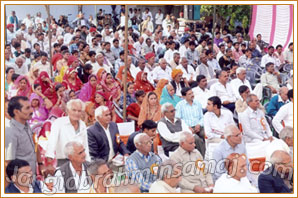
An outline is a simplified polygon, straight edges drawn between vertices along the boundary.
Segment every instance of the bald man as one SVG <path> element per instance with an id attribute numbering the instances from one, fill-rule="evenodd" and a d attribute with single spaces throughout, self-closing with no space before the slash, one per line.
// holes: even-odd
<path id="1" fill-rule="evenodd" d="M 281 87 L 279 91 L 279 94 L 272 97 L 269 103 L 266 108 L 266 111 L 269 116 L 274 117 L 278 111 L 282 106 L 288 102 L 288 98 L 287 94 L 288 92 L 288 88 L 286 87 Z"/>

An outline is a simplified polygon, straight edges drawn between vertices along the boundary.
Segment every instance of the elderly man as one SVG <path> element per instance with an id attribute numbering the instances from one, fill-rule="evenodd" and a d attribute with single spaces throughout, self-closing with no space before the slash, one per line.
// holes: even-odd
<path id="1" fill-rule="evenodd" d="M 197 77 L 199 75 L 204 75 L 207 79 L 208 81 L 214 78 L 215 78 L 215 73 L 213 67 L 208 65 L 207 60 L 208 62 L 207 55 L 205 53 L 201 53 L 200 58 L 201 63 L 196 69 L 196 73 Z"/>
<path id="2" fill-rule="evenodd" d="M 293 100 L 293 89 L 290 89 L 287 94 L 290 101 L 290 102 L 281 107 L 277 113 L 274 117 L 272 121 L 273 126 L 277 133 L 278 133 L 282 130 L 284 126 L 288 126 L 293 127 L 293 107 L 294 109 Z M 283 126 L 282 124 L 283 122 Z"/>
<path id="3" fill-rule="evenodd" d="M 175 91 L 176 95 L 181 97 L 182 96 L 181 93 L 182 88 L 186 87 L 190 87 L 189 86 L 187 82 L 187 80 L 182 78 L 183 74 L 183 71 L 180 69 L 173 69 L 171 74 L 172 78 L 172 81 L 170 82 L 173 87 Z"/>
<path id="4" fill-rule="evenodd" d="M 113 173 L 111 169 L 109 167 L 105 160 L 101 159 L 97 159 L 88 164 L 87 171 L 91 178 L 93 183 L 89 191 L 89 193 L 109 193 L 114 190 L 113 189 L 112 187 L 108 187 L 113 177 Z"/>
<path id="5" fill-rule="evenodd" d="M 204 109 L 206 109 L 207 105 L 208 98 L 210 98 L 210 91 L 211 90 L 207 89 L 207 79 L 204 75 L 200 75 L 196 77 L 196 80 L 198 84 L 199 85 L 192 89 L 194 94 L 194 100 L 198 100 Z"/>
<path id="6" fill-rule="evenodd" d="M 182 77 L 186 79 L 189 85 L 191 83 L 195 80 L 195 72 L 192 66 L 188 65 L 188 61 L 186 57 L 182 57 L 180 63 L 180 65 L 175 69 L 181 69 L 183 71 L 183 75 Z"/>
<path id="7" fill-rule="evenodd" d="M 234 122 L 232 113 L 230 111 L 223 109 L 221 109 L 221 101 L 219 97 L 215 96 L 208 98 L 207 105 L 207 113 L 205 113 L 204 118 L 204 127 L 205 133 L 208 139 L 208 142 L 220 142 L 222 138 L 223 140 L 224 138 L 224 128 L 229 125 L 235 125 L 235 122 Z"/>
<path id="8" fill-rule="evenodd" d="M 159 66 L 155 68 L 152 72 L 152 77 L 154 81 L 154 83 L 158 83 L 159 80 L 163 79 L 167 79 L 169 82 L 171 79 L 171 77 L 172 69 L 168 66 L 167 65 L 166 59 L 163 58 L 159 60 Z"/>
<path id="9" fill-rule="evenodd" d="M 111 67 L 108 65 L 104 63 L 104 58 L 105 58 L 103 54 L 104 53 L 98 53 L 96 56 L 96 62 L 97 63 L 93 64 L 92 73 L 96 75 L 98 71 L 100 68 L 104 68 L 106 71 L 106 72 L 110 73 L 111 71 Z"/>
<path id="10" fill-rule="evenodd" d="M 239 114 L 239 123 L 241 123 L 243 131 L 244 139 L 245 142 L 247 143 L 259 141 L 264 141 L 268 140 L 272 141 L 273 139 L 269 124 L 267 123 L 264 112 L 259 108 L 260 106 L 260 102 L 257 96 L 253 94 L 249 94 L 246 99 L 246 100 L 248 107 L 244 112 Z"/>
<path id="11" fill-rule="evenodd" d="M 71 141 L 65 145 L 64 152 L 67 157 L 69 161 L 59 167 L 55 173 L 55 176 L 59 182 L 55 183 L 62 186 L 54 186 L 52 193 L 88 193 L 90 188 L 92 184 L 88 175 L 87 171 L 87 167 L 85 163 L 86 161 L 86 155 L 84 146 L 80 143 L 75 141 Z"/>
<path id="12" fill-rule="evenodd" d="M 33 171 L 30 166 L 30 165 L 27 161 L 19 159 L 15 159 L 11 161 L 10 162 L 6 168 L 6 174 L 10 180 L 11 181 L 5 189 L 5 193 L 42 193 L 42 189 L 41 182 L 37 180 L 33 181 Z"/>
<path id="13" fill-rule="evenodd" d="M 90 153 L 92 159 L 103 159 L 106 161 L 110 161 L 120 152 L 123 156 L 128 156 L 129 152 L 120 138 L 119 131 L 116 123 L 111 122 L 111 113 L 109 109 L 105 106 L 99 106 L 95 111 L 95 118 L 98 121 L 87 130 L 88 134 L 88 141 Z"/>
<path id="14" fill-rule="evenodd" d="M 275 72 L 274 63 L 270 62 L 266 64 L 266 73 L 265 73 L 261 75 L 261 83 L 263 87 L 267 87 L 270 88 L 271 92 L 274 94 L 278 93 L 280 86 L 281 80 L 280 73 L 276 71 Z"/>
<path id="15" fill-rule="evenodd" d="M 238 68 L 237 68 L 236 72 L 237 78 L 232 80 L 230 83 L 230 84 L 232 88 L 233 92 L 237 99 L 241 99 L 241 97 L 239 93 L 239 87 L 243 85 L 246 85 L 249 89 L 251 93 L 252 89 L 251 86 L 249 82 L 246 78 L 246 69 L 244 67 L 240 67 Z"/>
<path id="16" fill-rule="evenodd" d="M 181 132 L 180 137 L 179 148 L 171 155 L 170 159 L 171 159 L 177 163 L 184 165 L 191 163 L 193 167 L 198 165 L 196 164 L 199 160 L 203 161 L 203 157 L 200 152 L 196 149 L 195 148 L 195 139 L 193 135 L 188 132 Z M 209 173 L 205 174 L 203 168 L 201 171 L 200 167 L 195 168 L 191 170 L 195 171 L 188 175 L 184 175 L 182 176 L 182 180 L 180 181 L 179 186 L 181 189 L 181 193 L 204 193 L 211 192 L 205 188 L 208 188 L 213 187 L 213 182 L 212 177 Z"/>
<path id="17" fill-rule="evenodd" d="M 142 123 L 142 127 L 140 131 L 137 131 L 131 134 L 128 139 L 126 146 L 128 150 L 132 153 L 136 150 L 135 144 L 134 143 L 134 139 L 136 135 L 143 133 L 147 134 L 151 139 L 153 141 L 155 139 L 156 135 L 157 124 L 154 121 L 150 120 L 146 120 Z M 154 151 L 153 144 L 151 150 L 153 153 Z"/>
<path id="18" fill-rule="evenodd" d="M 270 99 L 269 103 L 266 108 L 267 115 L 274 117 L 280 108 L 287 103 L 289 98 L 288 97 L 288 91 L 289 91 L 287 87 L 281 87 L 279 91 L 279 94 L 274 96 Z"/>
<path id="19" fill-rule="evenodd" d="M 293 163 L 291 159 L 291 157 L 287 152 L 279 150 L 276 150 L 271 156 L 270 160 L 272 164 L 272 166 L 268 167 L 258 178 L 258 186 L 261 194 L 262 193 L 291 193 L 292 191 L 285 182 L 286 180 L 287 182 L 291 179 L 293 170 Z"/>
<path id="20" fill-rule="evenodd" d="M 225 139 L 214 149 L 212 159 L 217 163 L 219 163 L 232 153 L 237 152 L 235 153 L 243 154 L 247 155 L 247 153 L 245 145 L 243 141 L 242 140 L 242 132 L 234 125 L 228 125 L 224 130 L 224 137 Z M 213 175 L 213 180 L 215 181 L 227 170 L 216 170 L 216 171 Z"/>
<path id="21" fill-rule="evenodd" d="M 10 65 L 15 69 L 15 73 L 21 75 L 27 75 L 28 73 L 28 66 L 24 64 L 25 62 L 25 61 L 22 57 L 18 57 L 17 59 L 16 57 L 15 64 Z"/>
<path id="22" fill-rule="evenodd" d="M 173 60 L 171 60 L 171 62 L 169 64 L 173 70 L 174 68 L 175 70 L 176 66 L 177 68 L 180 62 L 180 53 L 179 52 L 175 52 L 173 56 Z M 182 55 L 183 57 L 183 54 Z"/>
<path id="23" fill-rule="evenodd" d="M 74 140 L 78 141 L 83 144 L 86 151 L 86 160 L 90 162 L 90 157 L 89 152 L 87 136 L 87 129 L 85 123 L 81 120 L 82 112 L 84 111 L 85 107 L 84 103 L 79 99 L 71 99 L 67 104 L 67 110 L 68 116 L 63 117 L 56 119 L 53 123 L 51 127 L 51 132 L 49 136 L 46 152 L 45 156 L 48 158 L 48 162 L 51 163 L 56 156 L 57 162 L 57 166 L 61 166 L 68 161 L 67 157 L 64 152 L 65 145 L 69 142 Z"/>
<path id="24" fill-rule="evenodd" d="M 227 108 L 232 112 L 234 112 L 235 106 L 236 98 L 234 94 L 233 90 L 230 84 L 229 82 L 228 84 L 229 76 L 229 75 L 227 71 L 221 70 L 218 75 L 218 82 L 217 82 L 211 86 L 210 91 L 212 96 L 217 96 L 221 99 L 222 103 L 223 106 Z"/>
<path id="25" fill-rule="evenodd" d="M 180 166 L 176 164 L 176 162 L 172 160 L 166 160 L 159 166 L 157 175 L 159 179 L 152 184 L 149 190 L 149 193 L 176 193 L 176 189 L 178 186 L 178 185 L 182 178 L 182 173 L 181 175 L 182 169 Z"/>
<path id="26" fill-rule="evenodd" d="M 151 152 L 151 150 L 153 142 L 151 138 L 147 134 L 143 133 L 137 135 L 134 139 L 134 143 L 137 150 L 130 155 L 127 159 L 125 163 L 125 167 L 128 174 L 130 178 L 130 180 L 135 181 L 139 184 L 140 184 L 140 191 L 143 192 L 149 192 L 149 189 L 152 183 L 156 180 L 156 176 L 153 171 L 154 171 L 153 167 L 161 164 L 161 158 L 157 155 Z"/>
<path id="27" fill-rule="evenodd" d="M 30 126 L 29 127 L 28 121 L 31 120 L 33 114 L 33 110 L 31 106 L 28 98 L 23 96 L 16 96 L 11 98 L 8 104 L 8 113 L 11 118 L 10 126 L 5 128 L 5 165 L 9 164 L 12 160 L 19 159 L 26 160 L 30 165 L 32 171 L 35 176 L 36 174 L 36 164 L 38 163 L 39 167 L 39 171 L 43 174 L 47 173 L 44 164 L 43 166 L 42 160 L 40 154 L 39 147 L 36 147 L 33 140 L 34 136 Z"/>
<path id="28" fill-rule="evenodd" d="M 275 54 L 274 53 L 274 48 L 273 46 L 269 46 L 268 49 L 268 53 L 262 57 L 261 63 L 261 67 L 263 67 L 263 69 L 266 65 L 266 64 L 270 62 L 274 64 L 274 66 L 277 66 L 277 59 Z"/>
<path id="29" fill-rule="evenodd" d="M 205 137 L 204 128 L 204 119 L 202 105 L 196 100 L 194 100 L 194 95 L 192 89 L 188 87 L 184 87 L 181 92 L 184 99 L 177 104 L 176 109 L 176 117 L 177 117 L 185 121 L 188 126 L 189 126 L 192 133 L 196 134 L 204 141 Z M 205 149 L 196 147 L 201 153 L 204 157 L 205 153 Z"/>
<path id="30" fill-rule="evenodd" d="M 233 152 L 235 153 L 233 153 L 226 157 L 225 166 L 227 173 L 223 174 L 215 183 L 215 185 L 213 191 L 215 193 L 257 193 L 258 191 L 249 181 L 247 177 L 247 159 L 246 155 L 237 153 Z"/>

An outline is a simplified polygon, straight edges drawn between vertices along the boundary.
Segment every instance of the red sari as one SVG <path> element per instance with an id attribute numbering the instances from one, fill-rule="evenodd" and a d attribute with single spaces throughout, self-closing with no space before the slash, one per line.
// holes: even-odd
<path id="1" fill-rule="evenodd" d="M 62 83 L 66 88 L 66 89 L 70 90 L 79 91 L 81 88 L 83 84 L 81 80 L 79 78 L 77 74 L 77 71 L 73 68 L 68 68 L 68 69 L 65 74 L 63 78 L 63 82 Z M 75 78 L 75 84 L 71 83 L 69 80 L 70 76 L 75 72 L 76 73 Z"/>
<path id="2" fill-rule="evenodd" d="M 42 78 L 46 78 L 50 79 L 50 78 L 47 72 L 43 71 L 39 74 L 39 76 L 34 82 L 34 84 L 40 84 L 42 91 L 43 95 L 47 89 L 52 87 L 52 84 L 46 81 L 43 81 Z"/>
<path id="3" fill-rule="evenodd" d="M 139 71 L 136 77 L 136 80 L 134 88 L 135 88 L 135 91 L 140 90 L 142 90 L 147 93 L 147 92 L 154 91 L 154 88 L 151 83 L 147 80 L 146 81 L 142 80 L 142 76 L 147 72 L 140 71 L 140 73 Z"/>
<path id="4" fill-rule="evenodd" d="M 127 107 L 126 112 L 127 110 L 127 115 L 130 115 L 135 117 L 138 118 L 140 113 L 141 107 L 136 103 L 132 103 Z M 135 128 L 137 132 L 139 129 L 138 124 L 135 120 Z"/>

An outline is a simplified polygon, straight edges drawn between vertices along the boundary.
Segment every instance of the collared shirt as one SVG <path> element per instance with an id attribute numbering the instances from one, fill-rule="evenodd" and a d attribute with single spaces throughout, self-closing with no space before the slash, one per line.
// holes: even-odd
<path id="1" fill-rule="evenodd" d="M 216 193 L 258 193 L 258 189 L 257 189 L 251 184 L 246 176 L 241 178 L 240 181 L 237 180 L 233 178 L 225 173 L 217 180 L 213 189 L 213 192 Z"/>
<path id="2" fill-rule="evenodd" d="M 243 129 L 244 141 L 247 142 L 253 142 L 258 140 L 261 141 L 265 138 L 268 138 L 272 136 L 272 133 L 269 126 L 267 122 L 264 114 L 262 110 L 258 109 L 255 111 L 249 107 L 244 111 L 244 112 L 239 114 L 239 123 L 241 123 Z"/>
<path id="3" fill-rule="evenodd" d="M 227 156 L 228 156 L 233 153 L 245 154 L 247 157 L 247 152 L 246 147 L 244 142 L 240 142 L 242 143 L 236 145 L 234 148 L 228 143 L 226 139 L 225 138 L 213 151 L 212 160 L 215 160 L 217 164 L 218 163 L 227 158 Z M 213 177 L 214 181 L 215 181 L 221 176 L 223 172 L 219 171 L 221 170 L 216 170 L 213 175 Z M 226 171 L 225 169 L 224 171 Z"/>
<path id="4" fill-rule="evenodd" d="M 202 106 L 199 101 L 195 100 L 194 99 L 192 105 L 190 105 L 185 99 L 181 101 L 176 105 L 176 117 L 177 117 L 185 121 L 188 126 L 191 127 L 195 126 L 199 124 L 201 127 L 204 126 L 204 118 L 202 108 Z"/>
<path id="5" fill-rule="evenodd" d="M 179 53 L 178 52 L 177 50 L 168 49 L 165 53 L 164 58 L 166 59 L 167 63 L 170 63 L 173 58 L 175 52 Z"/>
<path id="6" fill-rule="evenodd" d="M 284 128 L 282 124 L 283 121 L 284 123 L 284 125 L 287 126 L 293 127 L 293 102 L 290 102 L 284 105 L 279 109 L 277 113 L 274 117 L 272 123 L 274 127 L 278 134 Z"/>
<path id="7" fill-rule="evenodd" d="M 210 89 L 209 91 L 206 87 L 205 90 L 202 89 L 198 86 L 192 89 L 194 94 L 194 100 L 195 100 L 199 101 L 203 108 L 205 109 L 207 106 L 207 102 L 208 100 L 211 96 Z"/>
<path id="8" fill-rule="evenodd" d="M 12 118 L 10 122 L 10 127 L 5 128 L 5 160 L 9 160 L 20 159 L 25 160 L 29 163 L 32 170 L 35 175 L 36 172 L 36 163 L 37 159 L 36 158 L 35 145 L 33 141 L 33 132 L 29 125 L 28 124 L 24 125 Z"/>
<path id="9" fill-rule="evenodd" d="M 109 130 L 109 126 L 108 124 L 107 128 L 103 127 L 100 122 L 98 122 L 99 124 L 104 130 L 106 134 L 108 141 L 110 150 L 109 148 L 109 154 L 108 161 L 110 161 L 115 156 L 114 147 L 113 149 L 113 144 L 110 131 Z"/>
<path id="10" fill-rule="evenodd" d="M 286 60 L 291 64 L 293 64 L 293 51 L 291 51 L 288 49 L 287 48 L 284 52 L 284 59 Z"/>
<path id="11" fill-rule="evenodd" d="M 71 123 L 69 118 L 70 117 L 67 116 L 56 119 L 51 126 L 51 132 L 48 139 L 47 148 L 45 156 L 51 158 L 55 158 L 55 150 L 56 152 L 56 159 L 65 159 L 68 157 L 64 155 L 64 151 L 65 145 L 69 142 L 74 140 L 79 142 L 82 143 L 85 149 L 86 155 L 86 161 L 90 161 L 89 149 L 87 135 L 87 130 L 86 126 L 84 122 L 80 120 L 79 127 L 79 133 L 76 134 L 75 129 Z"/>
<path id="12" fill-rule="evenodd" d="M 194 64 L 194 62 L 199 60 L 199 54 L 197 50 L 192 51 L 190 48 L 188 49 L 187 50 L 185 54 L 186 54 L 187 61 L 188 59 L 189 64 Z"/>
<path id="13" fill-rule="evenodd" d="M 112 51 L 115 56 L 116 54 L 117 60 L 119 58 L 120 54 L 120 52 L 124 49 L 121 47 L 115 48 L 117 47 L 112 46 L 111 48 L 111 52 Z"/>
<path id="14" fill-rule="evenodd" d="M 246 79 L 245 78 L 244 82 L 238 78 L 234 79 L 230 82 L 230 84 L 232 88 L 233 92 L 237 99 L 241 99 L 241 97 L 239 92 L 239 88 L 240 86 L 245 85 L 249 88 L 250 92 L 252 92 L 251 86 L 248 80 Z"/>
<path id="15" fill-rule="evenodd" d="M 191 164 L 196 167 L 194 167 L 187 170 L 192 170 L 188 172 L 188 174 L 182 176 L 182 180 L 179 183 L 179 187 L 181 187 L 182 191 L 181 190 L 182 193 L 193 192 L 194 186 L 198 185 L 201 187 L 205 188 L 212 185 L 213 183 L 212 177 L 210 173 L 205 174 L 205 170 L 197 170 L 198 168 L 195 163 L 199 160 L 204 160 L 203 157 L 200 152 L 196 149 L 192 150 L 194 151 L 189 152 L 185 150 L 180 146 L 171 154 L 170 159 L 182 165 Z"/>
<path id="16" fill-rule="evenodd" d="M 221 100 L 223 102 L 225 101 L 236 102 L 236 98 L 233 92 L 233 90 L 230 84 L 231 83 L 226 83 L 225 87 L 222 83 L 218 82 L 211 86 L 210 91 L 212 96 L 218 96 Z"/>
<path id="17" fill-rule="evenodd" d="M 162 24 L 164 14 L 163 16 L 163 13 L 156 13 L 155 18 L 155 23 L 158 24 Z"/>
<path id="18" fill-rule="evenodd" d="M 263 56 L 261 62 L 261 67 L 265 68 L 265 65 L 270 62 L 272 62 L 276 67 L 277 63 L 275 57 L 273 55 L 271 56 L 268 54 L 267 54 Z"/>
<path id="19" fill-rule="evenodd" d="M 153 80 L 157 80 L 166 79 L 169 81 L 171 80 L 171 77 L 172 69 L 169 67 L 167 65 L 165 70 L 163 69 L 159 66 L 155 68 L 152 72 L 152 76 Z"/>
<path id="20" fill-rule="evenodd" d="M 51 67 L 49 62 L 46 62 L 46 64 L 42 64 L 41 60 L 40 62 L 39 60 L 35 65 L 39 70 L 39 72 L 45 71 L 46 72 L 50 75 L 51 73 Z"/>
<path id="21" fill-rule="evenodd" d="M 182 65 L 178 65 L 180 66 L 176 67 L 176 69 L 181 69 L 183 73 L 183 78 L 186 78 L 188 81 L 192 78 L 193 81 L 196 80 L 195 77 L 195 72 L 192 66 L 188 65 L 187 66 L 187 71 Z"/>
<path id="22" fill-rule="evenodd" d="M 92 186 L 88 183 L 88 179 L 89 179 L 86 172 L 87 171 L 83 165 L 82 163 L 82 170 L 81 175 L 78 174 L 71 163 L 69 163 L 69 166 L 72 173 L 73 178 L 68 178 L 70 179 L 74 179 L 75 185 L 76 190 L 77 188 L 77 193 L 88 193 L 91 187 Z M 65 193 L 64 180 L 63 174 L 62 173 L 60 169 L 58 169 L 55 174 L 55 179 L 58 180 L 54 182 L 54 189 L 57 191 L 52 193 Z M 67 182 L 66 183 L 67 185 Z M 69 182 L 68 183 L 69 185 Z"/>
<path id="23" fill-rule="evenodd" d="M 278 78 L 277 76 L 272 74 L 268 72 L 267 72 L 261 75 L 261 83 L 263 87 L 270 86 L 271 86 L 277 90 L 277 92 L 280 88 L 279 81 L 278 83 Z"/>
<path id="24" fill-rule="evenodd" d="M 223 109 L 221 109 L 220 112 L 220 116 L 218 117 L 215 113 L 211 112 L 206 112 L 204 116 L 204 130 L 206 135 L 208 139 L 216 138 L 220 138 L 222 134 L 223 135 L 225 127 L 229 125 L 235 125 L 231 111 Z"/>
<path id="25" fill-rule="evenodd" d="M 129 158 L 126 159 L 125 165 L 126 171 L 130 174 L 131 178 L 131 181 L 137 181 L 140 185 L 140 189 L 143 190 L 148 191 L 151 186 L 152 183 L 149 183 L 150 180 L 149 179 L 150 176 L 146 175 L 148 173 L 146 170 L 146 174 L 142 174 L 142 171 L 144 170 L 140 170 L 136 163 L 131 159 Z M 151 158 L 155 156 L 155 154 L 151 152 L 146 156 L 137 150 L 135 152 L 140 155 L 141 159 L 142 159 L 146 162 L 149 162 Z M 156 164 L 160 164 L 161 163 L 161 159 L 158 157 L 157 156 L 158 162 L 157 160 Z M 152 173 L 149 174 L 152 176 Z"/>
<path id="26" fill-rule="evenodd" d="M 246 67 L 249 65 L 253 65 L 251 58 L 249 58 L 244 54 L 241 56 L 240 57 L 238 61 L 239 66 Z"/>
<path id="27" fill-rule="evenodd" d="M 176 193 L 176 188 L 174 188 L 162 180 L 157 180 L 159 181 L 155 181 L 151 186 L 149 190 L 149 193 Z"/>
<path id="28" fill-rule="evenodd" d="M 158 122 L 158 124 L 157 129 L 159 134 L 166 140 L 170 142 L 174 142 L 179 143 L 180 139 L 180 134 L 185 131 L 191 133 L 190 129 L 189 128 L 185 122 L 185 121 L 181 119 L 182 131 L 178 131 L 174 133 L 171 133 L 169 129 L 168 129 L 166 124 L 162 122 Z M 174 119 L 174 123 L 173 123 L 165 116 L 166 121 L 172 123 L 170 124 L 174 124 L 178 121 L 175 117 Z"/>
<path id="29" fill-rule="evenodd" d="M 28 66 L 24 64 L 20 67 L 15 64 L 12 64 L 11 67 L 13 67 L 15 71 L 16 74 L 23 75 L 27 75 L 28 73 Z"/>
<path id="30" fill-rule="evenodd" d="M 220 71 L 221 69 L 221 68 L 217 60 L 213 58 L 212 60 L 208 60 L 207 62 L 208 66 L 213 68 L 214 71 L 217 71 L 215 70 Z"/>
<path id="31" fill-rule="evenodd" d="M 207 81 L 208 81 L 215 77 L 215 73 L 212 67 L 210 67 L 207 63 L 207 65 L 203 63 L 201 63 L 196 69 L 196 76 L 200 75 L 204 75 L 207 79 Z"/>

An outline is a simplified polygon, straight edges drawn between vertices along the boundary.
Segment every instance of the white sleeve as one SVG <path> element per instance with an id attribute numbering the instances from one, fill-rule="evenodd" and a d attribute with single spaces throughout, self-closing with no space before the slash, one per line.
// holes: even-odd
<path id="1" fill-rule="evenodd" d="M 277 112 L 272 121 L 272 124 L 274 128 L 277 131 L 278 135 L 283 128 L 283 125 L 281 123 L 287 115 L 287 108 L 284 108 L 287 106 L 282 106 L 278 112 Z"/>
<path id="2" fill-rule="evenodd" d="M 189 127 L 184 120 L 181 119 L 182 125 L 182 131 L 184 131 L 192 133 Z"/>
<path id="3" fill-rule="evenodd" d="M 55 121 L 54 121 L 51 127 L 51 134 L 50 132 L 49 138 L 47 144 L 47 148 L 45 156 L 53 159 L 55 158 L 55 153 L 58 139 L 59 133 L 60 130 L 58 129 L 62 126 L 58 126 L 60 125 L 59 119 Z"/>
<path id="4" fill-rule="evenodd" d="M 57 170 L 54 176 L 54 177 L 51 178 L 52 181 L 53 179 L 53 188 L 52 193 L 65 193 L 64 180 L 64 178 L 61 172 L 61 170 Z"/>
<path id="5" fill-rule="evenodd" d="M 250 122 L 248 116 L 246 112 L 242 112 L 244 113 L 239 114 L 239 123 L 241 123 L 243 129 L 243 133 L 247 136 L 253 139 L 258 139 L 263 140 L 263 137 L 259 135 L 255 132 L 254 131 L 250 126 Z"/>
<path id="6" fill-rule="evenodd" d="M 204 127 L 205 135 L 206 135 L 208 139 L 219 138 L 220 138 L 221 135 L 213 133 L 212 130 L 210 122 L 210 117 L 209 119 L 208 114 L 206 115 L 205 113 L 204 120 Z"/>
<path id="7" fill-rule="evenodd" d="M 159 134 L 166 140 L 170 142 L 174 142 L 179 143 L 180 139 L 180 134 L 184 131 L 181 131 L 173 133 L 170 132 L 165 123 L 161 122 L 159 122 L 157 128 Z"/>

